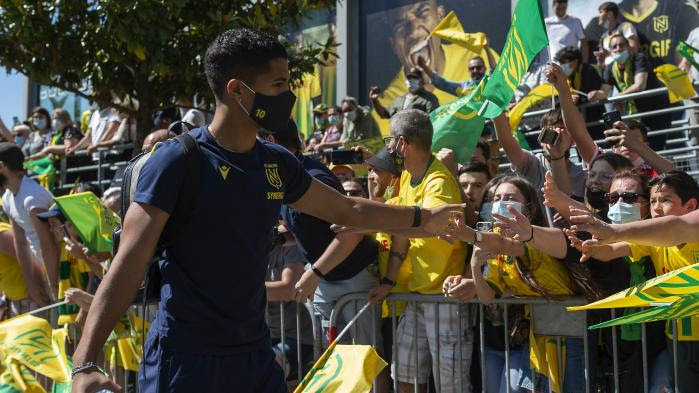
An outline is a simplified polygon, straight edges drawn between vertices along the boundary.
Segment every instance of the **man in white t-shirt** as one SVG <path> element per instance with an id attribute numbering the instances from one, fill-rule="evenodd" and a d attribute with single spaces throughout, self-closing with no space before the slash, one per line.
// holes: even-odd
<path id="1" fill-rule="evenodd" d="M 545 22 L 550 44 L 552 55 L 557 53 L 560 49 L 570 46 L 580 48 L 583 53 L 583 59 L 588 58 L 588 46 L 587 46 L 582 23 L 578 18 L 566 14 L 568 2 L 567 0 L 553 0 L 553 5 L 552 7 L 555 15 L 545 18 Z M 548 59 L 548 54 L 542 55 L 543 58 Z"/>
<path id="2" fill-rule="evenodd" d="M 66 150 L 66 154 L 70 154 L 75 151 L 85 148 L 92 149 L 104 140 L 111 140 L 118 129 L 121 122 L 118 112 L 114 108 L 108 107 L 93 112 L 90 118 L 88 129 L 83 138 L 79 143 L 71 148 Z M 95 161 L 99 158 L 95 152 L 92 157 Z"/>
<path id="3" fill-rule="evenodd" d="M 598 66 L 602 69 L 613 61 L 610 55 L 611 49 L 609 44 L 612 36 L 616 34 L 622 34 L 629 42 L 629 53 L 638 53 L 640 45 L 637 29 L 629 22 L 620 20 L 620 11 L 618 5 L 613 2 L 607 2 L 600 5 L 598 9 L 598 24 L 603 27 L 604 31 L 600 38 L 599 51 L 592 52 L 596 58 Z"/>
<path id="4" fill-rule="evenodd" d="M 1 142 L 0 147 L 0 185 L 6 189 L 3 198 L 3 210 L 10 220 L 13 229 L 16 254 L 32 301 L 38 304 L 42 304 L 46 302 L 47 297 L 44 290 L 44 283 L 47 275 L 50 294 L 49 299 L 55 297 L 57 293 L 59 251 L 50 230 L 49 225 L 38 218 L 37 214 L 48 210 L 53 202 L 52 194 L 36 182 L 25 175 L 23 168 L 24 155 L 18 146 L 9 142 Z"/>

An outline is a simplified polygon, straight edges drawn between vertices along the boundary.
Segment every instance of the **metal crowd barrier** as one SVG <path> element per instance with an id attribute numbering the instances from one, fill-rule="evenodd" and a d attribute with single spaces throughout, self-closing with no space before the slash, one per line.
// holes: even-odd
<path id="1" fill-rule="evenodd" d="M 95 173 L 97 180 L 92 182 L 101 187 L 107 186 L 114 180 L 120 181 L 120 179 L 108 179 L 104 177 L 108 169 L 114 169 L 120 166 L 126 166 L 129 160 L 123 161 L 111 162 L 105 158 L 111 154 L 119 154 L 132 149 L 135 146 L 131 143 L 117 145 L 110 148 L 100 148 L 95 151 L 99 158 L 90 165 L 68 167 L 68 161 L 69 157 L 62 155 L 57 170 L 58 181 L 57 190 L 67 190 L 73 187 L 73 184 L 67 181 L 68 174 L 80 174 Z M 85 150 L 81 150 L 73 153 L 71 157 L 79 157 L 92 155 Z"/>
<path id="2" fill-rule="evenodd" d="M 558 365 L 558 375 L 563 376 L 561 345 L 561 337 L 583 338 L 585 393 L 594 392 L 594 383 L 591 379 L 590 348 L 587 311 L 568 312 L 564 307 L 584 305 L 588 303 L 584 298 L 574 297 L 555 299 L 548 299 L 540 297 L 494 299 L 493 303 L 503 305 L 504 327 L 509 326 L 508 305 L 530 305 L 532 325 L 535 335 L 556 337 Z M 438 305 L 446 303 L 458 305 L 457 318 L 459 322 L 458 331 L 463 332 L 466 327 L 462 326 L 461 312 L 470 304 L 478 304 L 478 326 L 482 393 L 486 392 L 487 381 L 486 374 L 484 317 L 484 305 L 476 298 L 464 303 L 459 303 L 440 295 L 428 295 L 401 293 L 395 293 L 388 296 L 385 300 L 391 300 L 391 330 L 393 337 L 393 362 L 397 362 L 398 350 L 396 336 L 398 320 L 395 301 L 403 301 L 416 304 L 421 303 L 434 304 L 438 316 Z M 330 328 L 337 328 L 337 319 L 344 307 L 357 301 L 367 302 L 368 295 L 359 293 L 346 295 L 337 301 L 330 318 Z M 613 377 L 614 391 L 619 392 L 619 356 L 617 326 L 604 329 L 612 329 Z M 649 393 L 650 380 L 647 356 L 646 324 L 642 324 L 642 337 L 641 341 L 642 351 L 643 393 Z M 505 346 L 506 393 L 511 393 L 510 378 L 510 358 L 509 337 L 507 329 L 503 329 Z M 677 320 L 672 320 L 673 344 L 667 351 L 672 351 L 673 363 L 677 366 Z M 435 375 L 434 379 L 436 391 L 440 392 L 440 375 Z M 459 389 L 463 390 L 464 378 L 470 378 L 468 374 L 459 376 Z M 435 332 L 439 333 L 439 319 L 437 315 L 435 319 Z M 457 349 L 462 345 L 462 334 L 458 334 Z M 393 379 L 393 391 L 398 392 L 398 381 Z M 432 359 L 436 364 L 436 369 L 440 369 L 440 358 Z M 414 390 L 418 393 L 417 376 L 414 376 Z M 462 369 L 463 359 L 459 350 L 459 369 Z M 678 367 L 674 367 L 674 381 L 677 386 L 677 371 Z M 617 310 L 611 308 L 611 318 L 615 318 Z M 417 351 L 414 361 L 416 371 L 418 367 Z M 439 353 L 439 340 L 437 340 L 437 350 Z M 372 344 L 376 347 L 376 336 Z M 549 393 L 553 385 L 549 382 Z M 415 341 L 413 347 L 418 348 Z"/>

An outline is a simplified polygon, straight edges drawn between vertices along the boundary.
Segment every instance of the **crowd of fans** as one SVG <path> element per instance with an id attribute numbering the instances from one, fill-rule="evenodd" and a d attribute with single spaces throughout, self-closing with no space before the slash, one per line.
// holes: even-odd
<path id="1" fill-rule="evenodd" d="M 486 392 L 503 392 L 507 381 L 511 392 L 538 391 L 583 392 L 585 372 L 598 391 L 614 391 L 613 355 L 618 357 L 619 391 L 642 392 L 645 362 L 650 392 L 670 391 L 676 382 L 685 393 L 699 380 L 699 319 L 691 318 L 678 324 L 677 371 L 672 359 L 672 333 L 664 322 L 647 323 L 644 350 L 638 326 L 622 327 L 617 351 L 609 329 L 589 333 L 587 349 L 581 337 L 564 338 L 562 375 L 557 374 L 558 355 L 550 351 L 550 337 L 534 336 L 530 309 L 516 304 L 505 309 L 493 299 L 512 297 L 555 297 L 582 296 L 593 302 L 651 278 L 694 263 L 699 239 L 663 247 L 623 242 L 593 247 L 584 242 L 589 233 L 569 229 L 576 221 L 597 220 L 617 224 L 692 213 L 699 202 L 698 182 L 657 152 L 665 146 L 665 136 L 648 132 L 671 128 L 671 113 L 589 127 L 587 123 L 602 119 L 604 100 L 661 86 L 641 48 L 634 24 L 621 20 L 618 6 L 611 2 L 599 6 L 599 23 L 604 30 L 598 49 L 589 53 L 580 20 L 566 14 L 566 1 L 554 0 L 555 16 L 546 19 L 556 63 L 534 62 L 516 96 L 518 100 L 541 81 L 552 83 L 558 94 L 558 104 L 541 118 L 540 128 L 556 134 L 552 144 L 541 143 L 542 152 L 535 154 L 520 145 L 505 114 L 492 120 L 493 134 L 485 129 L 469 163 L 457 163 L 450 148 L 432 153 L 433 129 L 427 114 L 440 105 L 435 95 L 426 89 L 427 84 L 456 96 L 467 95 L 489 71 L 483 58 L 473 57 L 467 64 L 471 80 L 447 81 L 418 58 L 419 67 L 405 71 L 407 92 L 385 108 L 379 101 L 380 88 L 370 86 L 370 106 L 362 106 L 354 97 L 344 97 L 338 106 L 314 106 L 314 131 L 302 136 L 291 119 L 284 129 L 259 131 L 258 138 L 283 146 L 298 157 L 305 169 L 317 180 L 345 195 L 399 205 L 428 207 L 465 203 L 464 212 L 442 236 L 422 238 L 418 230 L 386 233 L 338 227 L 284 205 L 269 253 L 266 288 L 272 344 L 290 383 L 300 380 L 298 359 L 304 374 L 314 362 L 310 315 L 301 309 L 298 327 L 296 302 L 311 300 L 314 313 L 327 321 L 341 296 L 367 292 L 370 300 L 380 304 L 378 316 L 367 312 L 358 319 L 348 338 L 359 344 L 375 344 L 382 357 L 393 364 L 376 379 L 378 392 L 391 392 L 391 379 L 397 380 L 400 392 L 433 384 L 442 392 L 470 391 L 482 387 L 477 359 L 485 358 Z M 54 160 L 85 149 L 96 161 L 95 151 L 135 140 L 135 120 L 111 107 L 91 109 L 74 121 L 64 108 L 52 112 L 38 106 L 27 121 L 8 129 L 0 120 L 0 180 L 5 190 L 2 203 L 5 216 L 0 226 L 0 285 L 10 306 L 5 315 L 17 314 L 20 307 L 44 305 L 64 298 L 73 308 L 63 309 L 64 322 L 80 325 L 112 255 L 89 253 L 75 230 L 53 203 L 53 195 L 26 174 L 23 163 L 48 157 Z M 153 131 L 136 151 L 146 151 L 181 132 L 169 126 L 178 119 L 199 127 L 207 122 L 203 112 L 164 110 L 153 115 Z M 670 107 L 666 94 L 617 101 L 607 109 L 626 115 Z M 91 191 L 119 215 L 122 197 L 118 186 L 106 189 L 83 181 L 73 191 Z M 435 304 L 383 300 L 391 293 L 441 294 L 455 302 Z M 484 351 L 481 355 L 476 330 L 477 309 L 457 305 L 475 299 L 484 304 Z M 373 113 L 391 122 L 383 147 L 375 151 L 361 144 L 382 135 Z M 346 304 L 338 320 L 340 329 L 351 320 L 363 302 Z M 589 325 L 611 319 L 609 311 L 595 311 L 588 314 Z M 357 160 L 337 162 L 330 151 L 350 152 Z M 510 168 L 499 171 L 500 147 Z M 581 112 L 578 105 L 597 101 L 603 102 Z M 392 330 L 393 315 L 399 316 L 397 331 Z M 584 365 L 584 351 L 591 359 Z"/>

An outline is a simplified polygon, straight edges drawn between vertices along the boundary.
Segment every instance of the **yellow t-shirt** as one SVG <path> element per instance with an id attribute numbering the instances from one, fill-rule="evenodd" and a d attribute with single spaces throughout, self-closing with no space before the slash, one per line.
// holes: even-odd
<path id="1" fill-rule="evenodd" d="M 653 263 L 657 275 L 659 275 L 691 265 L 699 262 L 699 242 L 686 243 L 683 247 L 673 246 L 669 247 L 651 246 L 646 246 L 634 244 L 628 244 L 631 251 L 631 261 L 638 262 L 645 256 L 649 256 Z M 699 317 L 690 317 L 677 320 L 678 338 L 679 341 L 699 341 Z M 668 338 L 672 338 L 672 326 L 669 320 L 666 326 L 666 334 Z"/>
<path id="2" fill-rule="evenodd" d="M 59 246 L 60 251 L 59 266 L 58 300 L 61 301 L 65 299 L 65 291 L 70 288 L 77 288 L 86 291 L 88 284 L 91 271 L 90 267 L 86 261 L 72 257 L 65 249 L 65 243 L 61 242 Z M 61 325 L 75 323 L 79 309 L 78 305 L 70 304 L 66 304 L 58 307 L 58 324 Z"/>
<path id="3" fill-rule="evenodd" d="M 407 257 L 412 269 L 412 275 L 408 284 L 408 289 L 412 292 L 416 292 L 424 294 L 437 294 L 442 293 L 442 283 L 447 276 L 463 274 L 465 269 L 466 246 L 461 242 L 450 243 L 435 237 L 431 238 L 411 238 Z M 433 155 L 429 166 L 421 182 L 415 186 L 411 185 L 411 174 L 407 171 L 403 171 L 400 180 L 399 205 L 406 206 L 419 206 L 425 208 L 431 208 L 448 204 L 461 204 L 461 192 L 458 184 L 449 170 L 438 160 Z"/>
<path id="4" fill-rule="evenodd" d="M 550 296 L 567 296 L 573 294 L 571 277 L 565 266 L 558 260 L 528 245 L 525 248 L 526 256 L 518 257 L 531 272 L 534 279 L 546 292 Z M 507 256 L 498 256 L 498 258 L 489 260 L 485 277 L 489 284 L 501 295 L 508 288 L 514 295 L 525 296 L 542 296 L 523 280 L 516 267 L 515 258 Z"/>
<path id="5" fill-rule="evenodd" d="M 536 283 L 550 296 L 568 296 L 573 294 L 571 278 L 565 266 L 558 260 L 526 244 L 525 249 L 525 255 L 517 258 L 522 261 L 522 265 L 530 271 Z M 496 259 L 488 260 L 487 269 L 484 275 L 489 284 L 501 295 L 508 289 L 513 295 L 526 296 L 542 296 L 524 281 L 516 266 L 515 257 L 501 256 Z M 530 333 L 530 364 L 533 370 L 548 377 L 552 384 L 552 390 L 557 393 L 561 392 L 561 384 L 562 378 L 558 374 L 558 359 L 555 342 L 547 336 L 535 336 L 531 328 Z M 529 313 L 528 307 L 525 307 L 526 313 Z M 565 358 L 565 351 L 561 354 Z"/>
<path id="6" fill-rule="evenodd" d="M 15 256 L 6 254 L 0 252 L 0 291 L 5 293 L 9 300 L 19 300 L 24 298 L 27 296 L 28 292 L 22 271 Z M 0 222 L 0 232 L 11 231 L 12 229 L 10 224 L 4 222 Z"/>
<path id="7" fill-rule="evenodd" d="M 388 267 L 389 254 L 391 242 L 391 235 L 382 232 L 378 232 L 375 237 L 379 247 L 378 260 L 380 277 L 385 277 Z M 393 293 L 405 293 L 409 292 L 408 286 L 412 273 L 412 266 L 408 261 L 404 261 L 399 270 L 396 279 L 396 286 L 390 291 Z M 382 318 L 386 318 L 392 315 L 392 302 L 387 300 L 382 303 Z M 406 306 L 406 302 L 402 301 L 396 301 L 396 316 L 401 316 Z M 394 205 L 398 203 L 398 197 L 387 200 L 385 203 Z"/>

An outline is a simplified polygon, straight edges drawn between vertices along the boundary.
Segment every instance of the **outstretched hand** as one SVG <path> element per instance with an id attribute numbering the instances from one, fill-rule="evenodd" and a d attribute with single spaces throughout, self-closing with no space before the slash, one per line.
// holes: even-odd
<path id="1" fill-rule="evenodd" d="M 492 216 L 501 221 L 495 224 L 501 230 L 501 234 L 507 237 L 511 237 L 515 240 L 520 241 L 524 241 L 531 240 L 533 232 L 533 228 L 528 218 L 511 206 L 508 206 L 508 211 L 512 214 L 512 218 L 497 213 L 493 213 Z"/>
<path id="2" fill-rule="evenodd" d="M 558 202 L 560 202 L 561 198 L 565 196 L 555 184 L 553 180 L 553 176 L 550 170 L 545 173 L 545 181 L 544 186 L 541 190 L 544 196 L 544 205 L 548 207 L 555 208 Z"/>
<path id="3" fill-rule="evenodd" d="M 450 204 L 423 210 L 422 219 L 422 229 L 427 232 L 439 236 L 445 234 L 448 228 L 453 227 L 457 220 L 463 221 L 463 212 L 467 205 L 465 204 Z"/>
<path id="4" fill-rule="evenodd" d="M 595 217 L 589 211 L 576 208 L 571 206 L 570 211 L 571 216 L 569 220 L 572 225 L 570 229 L 576 232 L 589 232 L 593 238 L 582 242 L 582 246 L 587 247 L 608 244 L 614 242 L 614 238 L 616 234 L 614 227 Z"/>

